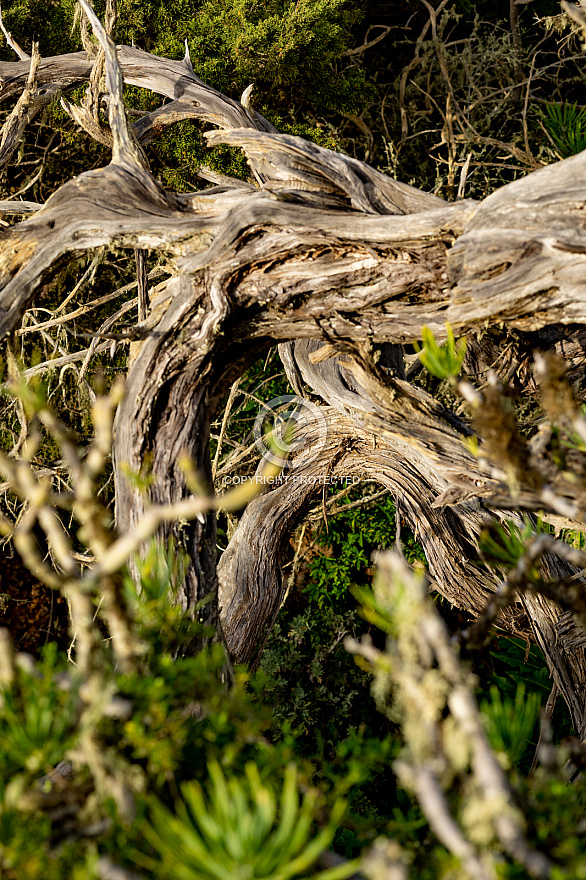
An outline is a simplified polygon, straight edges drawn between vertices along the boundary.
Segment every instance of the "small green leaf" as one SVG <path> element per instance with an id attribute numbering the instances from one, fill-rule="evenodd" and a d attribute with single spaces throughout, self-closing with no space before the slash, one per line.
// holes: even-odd
<path id="1" fill-rule="evenodd" d="M 466 339 L 461 339 L 456 342 L 451 326 L 446 324 L 447 341 L 441 345 L 438 344 L 431 330 L 425 325 L 422 330 L 423 347 L 420 354 L 421 363 L 433 375 L 441 379 L 454 379 L 460 371 L 466 350 Z"/>

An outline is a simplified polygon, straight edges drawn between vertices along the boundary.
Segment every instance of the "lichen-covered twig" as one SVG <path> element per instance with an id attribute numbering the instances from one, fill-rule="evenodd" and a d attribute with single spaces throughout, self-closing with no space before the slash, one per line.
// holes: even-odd
<path id="1" fill-rule="evenodd" d="M 389 633 L 386 650 L 382 652 L 369 643 L 346 639 L 347 649 L 363 657 L 371 666 L 374 673 L 373 691 L 380 708 L 401 724 L 406 742 L 406 754 L 394 767 L 405 785 L 413 789 L 430 824 L 440 840 L 461 862 L 471 880 L 492 880 L 496 875 L 496 856 L 500 848 L 512 859 L 520 862 L 532 878 L 550 878 L 551 864 L 545 855 L 533 849 L 526 839 L 522 814 L 515 806 L 508 780 L 488 741 L 473 692 L 473 677 L 460 660 L 443 622 L 428 597 L 423 579 L 415 575 L 397 553 L 379 554 L 372 609 Z M 444 785 L 455 776 L 461 776 L 466 794 L 461 805 L 459 819 L 454 816 L 443 793 Z"/>

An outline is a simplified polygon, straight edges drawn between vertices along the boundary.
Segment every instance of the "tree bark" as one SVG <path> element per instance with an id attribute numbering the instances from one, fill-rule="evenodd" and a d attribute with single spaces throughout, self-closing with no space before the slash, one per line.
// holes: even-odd
<path id="1" fill-rule="evenodd" d="M 420 340 L 425 325 L 442 340 L 446 323 L 475 339 L 468 352 L 468 369 L 483 376 L 499 350 L 494 333 L 514 331 L 522 343 L 507 361 L 509 370 L 524 369 L 523 391 L 536 392 L 527 367 L 532 347 L 558 350 L 576 371 L 583 367 L 586 317 L 586 247 L 583 242 L 586 153 L 549 166 L 495 192 L 481 203 L 468 200 L 451 204 L 400 183 L 360 162 L 274 130 L 260 115 L 203 84 L 188 61 L 168 61 L 128 47 L 114 48 L 94 15 L 89 17 L 106 53 L 112 163 L 66 183 L 32 217 L 0 231 L 0 336 L 13 332 L 43 284 L 69 259 L 100 246 L 165 252 L 171 269 L 144 319 L 129 333 L 137 342 L 115 428 L 116 518 L 120 531 L 133 527 L 148 503 L 176 501 L 189 493 L 181 460 L 187 452 L 204 480 L 210 481 L 209 426 L 229 385 L 268 347 L 278 341 L 292 386 L 302 395 L 306 385 L 326 403 L 327 447 L 309 463 L 303 456 L 317 441 L 318 424 L 303 423 L 303 444 L 290 463 L 287 482 L 251 502 L 219 567 L 221 616 L 228 646 L 239 661 L 256 658 L 283 598 L 282 560 L 286 540 L 321 490 L 310 478 L 345 476 L 373 479 L 390 489 L 425 548 L 433 586 L 456 605 L 478 615 L 500 579 L 498 573 L 478 563 L 478 536 L 491 511 L 502 520 L 512 508 L 542 509 L 556 516 L 571 505 L 583 521 L 586 489 L 557 488 L 559 494 L 527 483 L 512 493 L 498 464 L 484 466 L 465 443 L 472 427 L 406 379 L 401 346 Z M 225 143 L 244 149 L 256 185 L 221 178 L 204 191 L 180 196 L 165 190 L 150 174 L 142 147 L 175 120 L 192 116 L 225 129 L 207 135 L 210 145 Z M 556 626 L 562 612 L 550 601 L 525 595 L 501 613 L 501 625 L 516 634 L 532 631 L 544 651 L 582 737 L 586 733 L 583 649 L 567 643 Z M 217 619 L 215 521 L 211 513 L 201 522 L 166 527 L 189 551 L 191 564 L 180 594 L 182 603 L 213 625 Z M 68 91 L 89 79 L 92 63 L 83 52 L 39 61 L 36 88 Z M 122 79 L 173 100 L 131 127 L 127 121 L 122 101 Z M 25 91 L 30 62 L 0 63 L 3 99 Z M 138 491 L 127 474 L 149 467 L 153 477 L 150 499 Z"/>

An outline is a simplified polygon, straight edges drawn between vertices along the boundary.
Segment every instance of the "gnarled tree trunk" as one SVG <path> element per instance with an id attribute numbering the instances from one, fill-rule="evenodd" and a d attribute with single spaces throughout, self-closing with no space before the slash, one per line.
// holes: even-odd
<path id="1" fill-rule="evenodd" d="M 115 426 L 116 516 L 119 530 L 131 529 L 140 518 L 146 501 L 125 476 L 126 470 L 139 471 L 148 457 L 153 476 L 152 501 L 171 502 L 189 494 L 180 457 L 187 451 L 204 478 L 209 478 L 209 425 L 230 383 L 277 341 L 292 385 L 300 395 L 307 386 L 322 399 L 327 443 L 312 459 L 324 422 L 305 419 L 301 444 L 288 464 L 287 481 L 251 502 L 219 564 L 220 613 L 228 647 L 239 661 L 255 658 L 283 598 L 282 560 L 287 539 L 321 490 L 320 479 L 342 475 L 374 479 L 391 491 L 424 546 L 434 587 L 456 605 L 478 615 L 501 579 L 497 572 L 478 564 L 478 535 L 490 516 L 525 507 L 583 521 L 586 489 L 518 484 L 513 494 L 498 463 L 484 466 L 464 442 L 472 428 L 405 378 L 401 346 L 420 340 L 425 325 L 442 339 L 448 321 L 458 334 L 479 335 L 467 354 L 470 373 L 485 373 L 499 327 L 516 332 L 520 348 L 508 361 L 511 371 L 525 369 L 524 391 L 535 392 L 527 365 L 533 347 L 561 352 L 575 371 L 582 368 L 586 299 L 586 249 L 583 232 L 586 197 L 586 153 L 553 165 L 502 188 L 481 203 L 468 200 L 450 204 L 396 181 L 355 160 L 278 132 L 257 113 L 209 88 L 194 74 L 189 61 L 169 61 L 129 47 L 115 48 L 92 13 L 92 25 L 105 49 L 113 162 L 64 184 L 32 217 L 0 231 L 0 333 L 11 334 L 49 276 L 74 255 L 103 246 L 164 252 L 173 268 L 134 336 L 140 340 Z M 224 178 L 204 191 L 180 196 L 164 190 L 148 171 L 141 148 L 175 120 L 200 118 L 224 129 L 207 135 L 209 143 L 237 145 L 245 151 L 256 186 Z M 512 633 L 534 633 L 565 696 L 580 736 L 586 736 L 586 669 L 583 649 L 556 629 L 562 612 L 551 600 L 526 594 L 501 612 L 500 623 Z M 89 78 L 93 64 L 84 53 L 40 60 L 29 79 L 30 62 L 0 63 L 3 99 L 30 90 L 30 116 L 43 104 L 34 93 L 72 89 Z M 217 589 L 214 513 L 190 526 L 169 526 L 188 550 L 191 563 L 180 597 L 192 609 Z M 122 80 L 173 99 L 132 126 L 127 122 L 122 101 Z M 219 605 L 208 600 L 201 615 L 213 624 Z M 553 557 L 545 564 L 565 575 L 570 570 Z M 78 122 L 93 131 L 83 114 L 66 105 Z M 494 330 L 483 348 L 482 331 Z"/>

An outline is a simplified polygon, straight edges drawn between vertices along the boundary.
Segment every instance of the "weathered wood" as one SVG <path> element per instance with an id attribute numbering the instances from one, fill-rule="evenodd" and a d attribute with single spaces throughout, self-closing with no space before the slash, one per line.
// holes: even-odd
<path id="1" fill-rule="evenodd" d="M 247 110 L 241 103 L 229 98 L 206 84 L 194 74 L 188 53 L 183 61 L 176 61 L 155 56 L 134 47 L 117 46 L 117 55 L 122 76 L 127 84 L 147 89 L 172 101 L 179 101 L 192 105 L 193 118 L 199 118 L 223 128 L 239 128 L 251 126 L 267 132 L 276 131 L 270 123 L 254 110 Z M 55 90 L 68 91 L 89 80 L 93 64 L 84 51 L 41 59 L 36 76 L 38 87 L 52 86 Z M 30 64 L 29 60 L 16 62 L 0 62 L 0 78 L 4 82 L 0 93 L 0 101 L 22 93 L 28 76 Z"/>
<path id="2" fill-rule="evenodd" d="M 586 247 L 582 244 L 585 154 L 557 163 L 505 187 L 481 203 L 466 200 L 451 205 L 398 182 L 357 161 L 282 134 L 249 107 L 212 90 L 195 75 L 189 58 L 171 62 L 125 46 L 116 50 L 88 6 L 87 13 L 105 52 L 110 129 L 93 133 L 112 145 L 112 161 L 107 168 L 83 174 L 61 187 L 34 216 L 0 231 L 0 337 L 14 331 L 39 289 L 64 262 L 84 251 L 103 246 L 166 252 L 170 277 L 138 327 L 125 396 L 115 424 L 116 516 L 119 529 L 132 528 L 149 502 L 177 501 L 189 492 L 181 462 L 187 452 L 204 479 L 211 480 L 208 449 L 210 423 L 229 384 L 270 345 L 278 341 L 292 386 L 302 395 L 306 384 L 326 402 L 327 446 L 311 463 L 302 456 L 318 440 L 310 420 L 304 424 L 303 446 L 294 454 L 288 477 L 356 476 L 376 480 L 391 490 L 425 547 L 434 586 L 455 604 L 478 614 L 499 579 L 497 573 L 477 564 L 478 535 L 491 509 L 539 506 L 558 515 L 573 490 L 559 480 L 550 486 L 520 485 L 514 498 L 497 463 L 482 465 L 464 443 L 471 427 L 406 379 L 400 346 L 420 339 L 424 325 L 442 337 L 447 320 L 461 334 L 504 325 L 526 338 L 525 371 L 533 338 L 538 347 L 556 348 L 581 367 L 586 320 Z M 321 488 L 299 479 L 274 489 L 251 503 L 220 565 L 220 601 L 227 641 L 238 659 L 254 659 L 284 595 L 280 563 L 287 538 Z M 209 143 L 242 146 L 258 186 L 213 176 L 210 189 L 187 195 L 169 194 L 151 175 L 141 147 L 174 120 L 193 117 L 224 129 L 207 135 Z M 579 731 L 586 736 L 583 652 L 559 630 L 560 610 L 549 601 L 527 595 L 502 613 L 502 624 L 515 633 L 532 631 L 544 650 Z M 216 590 L 215 519 L 211 514 L 189 526 L 168 526 L 188 550 L 192 561 L 179 598 L 191 610 Z M 93 62 L 83 53 L 38 61 L 35 88 L 66 91 L 89 79 Z M 122 104 L 122 81 L 161 94 L 172 101 L 130 126 Z M 32 65 L 28 60 L 0 65 L 1 99 L 22 94 Z M 154 483 L 148 500 L 124 477 L 127 470 L 139 471 L 148 460 Z M 487 348 L 482 356 L 472 347 L 468 364 L 483 374 L 489 366 Z M 578 487 L 573 510 L 584 518 L 586 490 Z M 215 625 L 217 605 L 209 600 L 200 614 Z M 81 110 L 69 109 L 91 130 Z"/>
<path id="3" fill-rule="evenodd" d="M 22 215 L 35 213 L 43 207 L 42 204 L 28 201 L 22 201 L 0 200 L 0 214 Z"/>
<path id="4" fill-rule="evenodd" d="M 298 428 L 303 442 L 285 472 L 286 482 L 250 503 L 228 548 L 219 564 L 221 618 L 227 643 L 237 659 L 249 660 L 254 657 L 278 611 L 284 591 L 281 569 L 290 532 L 301 522 L 310 503 L 321 498 L 329 482 L 354 478 L 374 480 L 389 489 L 397 500 L 401 514 L 415 531 L 425 550 L 434 584 L 448 599 L 474 613 L 480 609 L 496 585 L 496 577 L 474 565 L 478 556 L 469 534 L 478 533 L 489 515 L 473 502 L 439 512 L 433 510 L 432 503 L 448 483 L 428 465 L 407 453 L 402 441 L 376 438 L 346 414 L 329 407 L 322 412 L 326 422 L 326 443 L 319 456 L 307 462 L 309 449 L 323 437 L 323 422 L 308 418 Z M 511 613 L 510 625 L 517 632 L 522 631 L 522 623 Z"/>
<path id="5" fill-rule="evenodd" d="M 253 171 L 269 182 L 264 186 L 280 198 L 292 198 L 302 192 L 304 200 L 313 195 L 317 205 L 355 210 L 366 214 L 401 215 L 442 208 L 445 204 L 444 200 L 399 182 L 352 158 L 322 148 L 312 143 L 294 136 L 259 131 L 247 128 L 221 132 L 207 132 L 206 137 L 210 147 L 222 143 L 242 147 Z"/>
<path id="6" fill-rule="evenodd" d="M 530 395 L 538 393 L 533 370 L 533 359 L 536 352 L 554 352 L 564 360 L 569 381 L 583 384 L 586 361 L 586 326 L 559 325 L 553 324 L 533 333 L 511 333 L 505 326 L 492 327 L 477 337 L 470 335 L 467 339 L 467 348 L 463 366 L 466 375 L 476 383 L 483 384 L 491 370 L 496 373 L 500 380 L 519 393 Z"/>
<path id="7" fill-rule="evenodd" d="M 563 614 L 554 602 L 542 596 L 526 593 L 520 598 L 529 618 L 535 639 L 547 660 L 551 675 L 558 687 L 568 707 L 576 733 L 582 742 L 586 742 L 586 666 L 584 662 L 584 647 L 573 645 L 562 633 Z M 553 574 L 559 577 L 569 572 L 564 570 L 560 560 L 552 561 Z"/>
<path id="8" fill-rule="evenodd" d="M 27 62 L 29 69 L 25 85 L 16 105 L 8 117 L 3 126 L 0 139 L 0 168 L 7 164 L 20 144 L 24 130 L 41 109 L 54 100 L 59 95 L 59 87 L 53 84 L 49 84 L 45 87 L 38 87 L 37 76 L 40 60 L 37 42 L 32 44 L 32 57 Z"/>
<path id="9" fill-rule="evenodd" d="M 282 568 L 286 559 L 289 535 L 302 521 L 310 505 L 319 501 L 329 484 L 354 478 L 374 480 L 389 489 L 397 504 L 397 515 L 406 519 L 424 548 L 434 589 L 453 604 L 477 616 L 501 578 L 480 562 L 478 535 L 491 519 L 490 512 L 473 497 L 452 507 L 436 508 L 435 501 L 450 484 L 429 460 L 386 432 L 371 433 L 344 412 L 349 403 L 345 400 L 339 405 L 322 410 L 323 421 L 308 417 L 297 426 L 303 442 L 290 457 L 290 466 L 284 471 L 283 482 L 249 504 L 218 567 L 220 616 L 226 643 L 237 662 L 252 662 L 259 653 L 281 606 L 285 591 Z M 586 736 L 586 668 L 584 662 L 583 641 L 575 644 L 565 637 L 561 624 L 566 615 L 550 599 L 527 592 L 499 613 L 499 627 L 514 635 L 536 640 L 567 703 L 576 731 L 583 740 Z M 577 570 L 557 557 L 549 555 L 543 559 L 543 573 L 555 583 L 560 578 L 577 575 Z M 316 457 L 311 456 L 311 447 L 319 442 L 323 447 Z M 511 515 L 496 509 L 491 512 L 503 520 Z M 355 414 L 366 411 L 363 405 L 355 408 Z"/>

